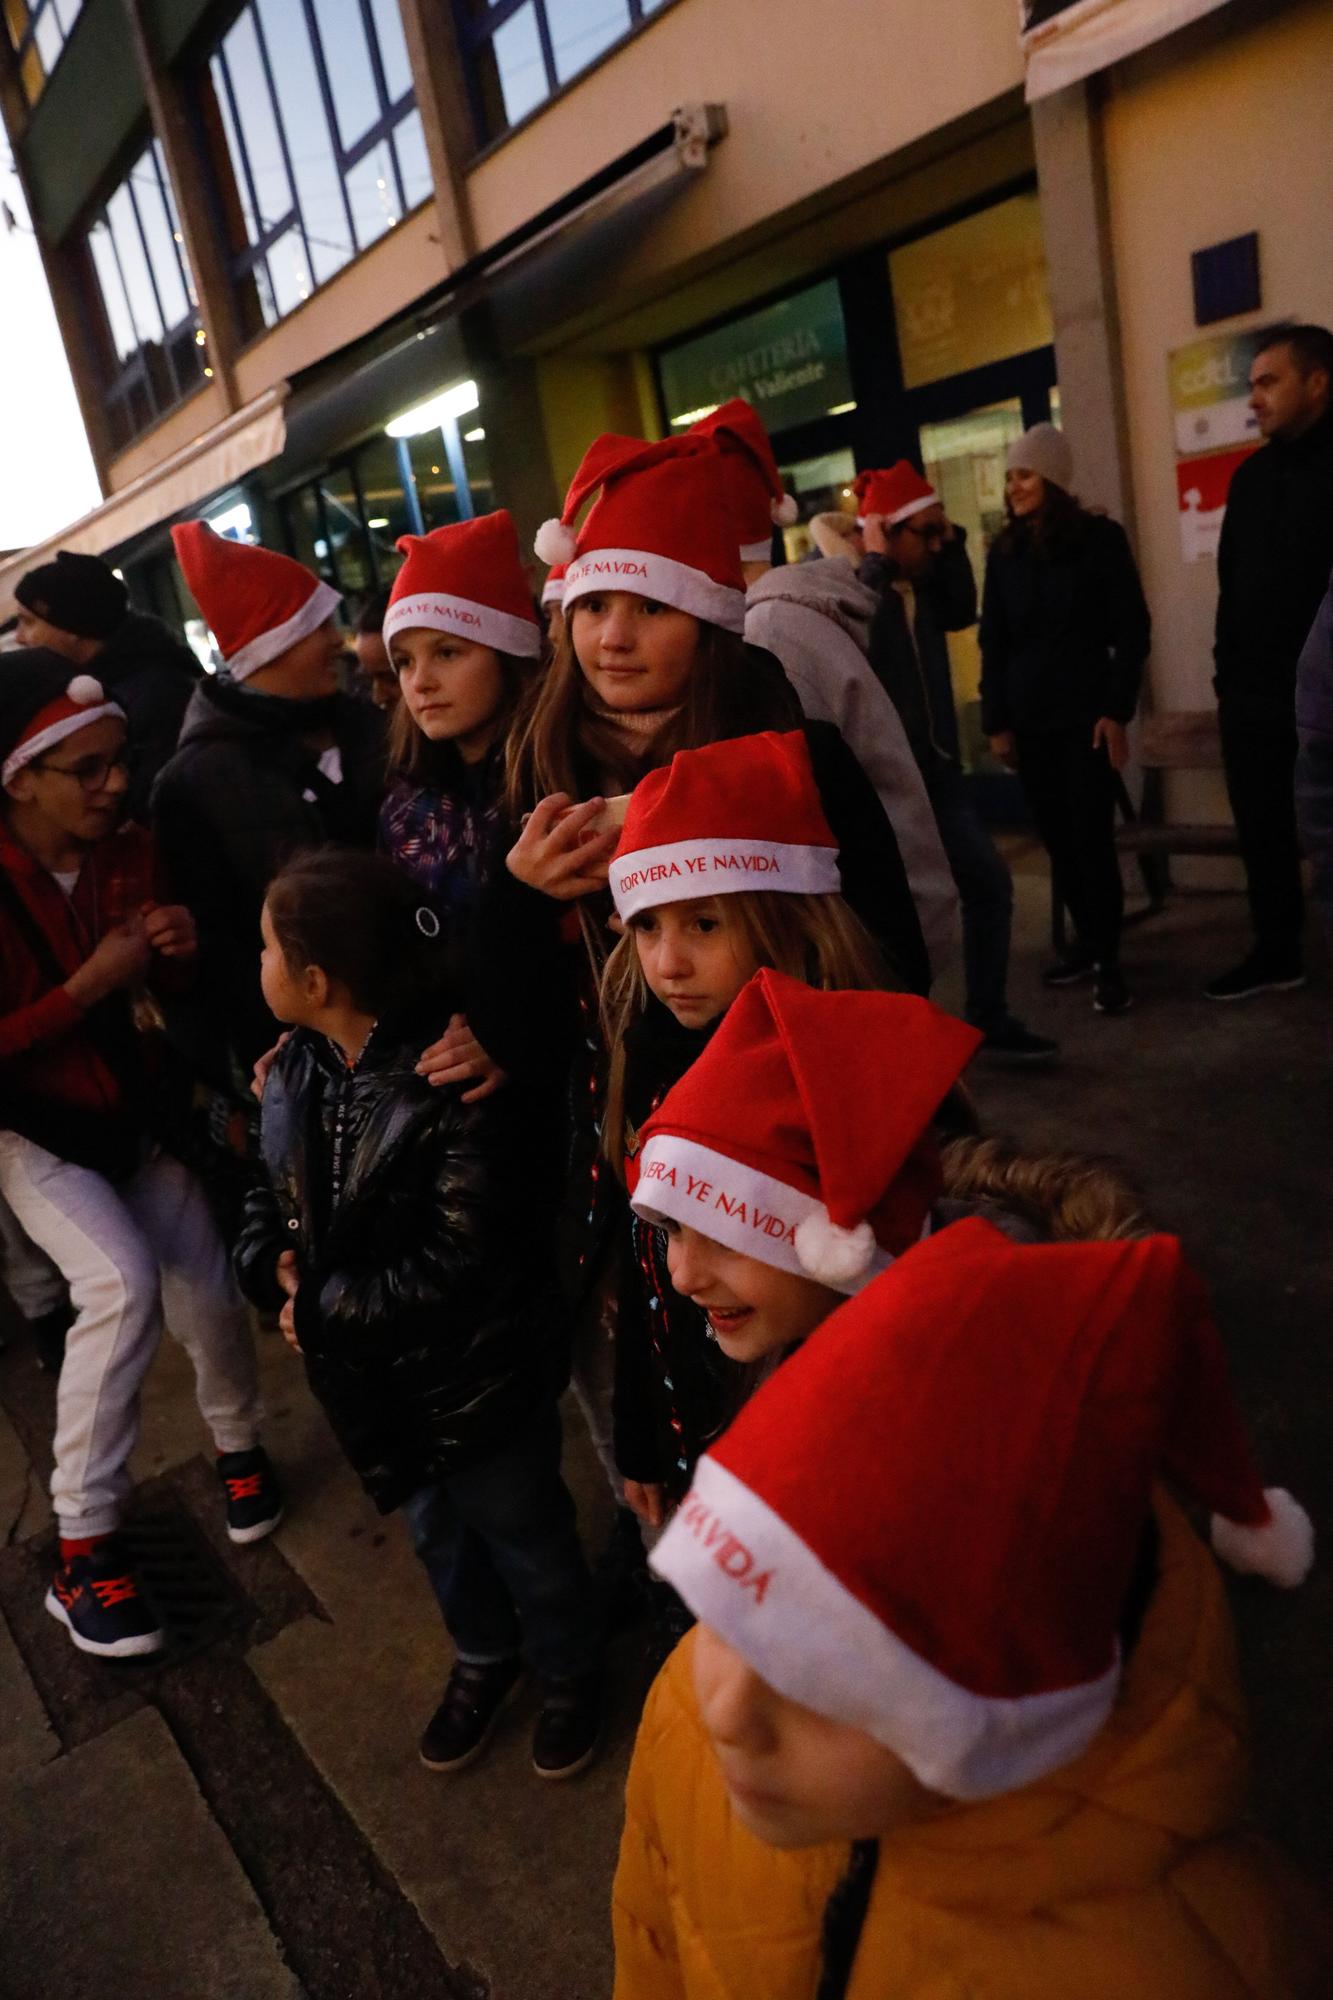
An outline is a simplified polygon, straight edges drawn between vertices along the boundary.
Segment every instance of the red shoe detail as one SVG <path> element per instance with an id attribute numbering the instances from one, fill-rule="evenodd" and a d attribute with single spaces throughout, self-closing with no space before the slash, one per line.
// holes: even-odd
<path id="1" fill-rule="evenodd" d="M 134 1579 L 128 1573 L 115 1578 L 106 1579 L 92 1578 L 89 1582 L 102 1608 L 109 1609 L 121 1603 L 133 1600 L 138 1594 Z"/>
<path id="2" fill-rule="evenodd" d="M 96 1536 L 91 1538 L 60 1539 L 59 1545 L 61 1562 L 67 1565 L 78 1556 L 90 1556 L 110 1537 L 104 1536 Z"/>
<path id="3" fill-rule="evenodd" d="M 229 1496 L 234 1501 L 260 1497 L 263 1474 L 257 1472 L 249 1475 L 226 1477 L 225 1482 Z"/>

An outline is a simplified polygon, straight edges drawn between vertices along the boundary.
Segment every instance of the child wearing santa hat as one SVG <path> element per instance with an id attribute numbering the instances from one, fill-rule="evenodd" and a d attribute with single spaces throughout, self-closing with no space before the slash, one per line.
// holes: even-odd
<path id="1" fill-rule="evenodd" d="M 171 530 L 183 576 L 223 655 L 223 670 L 200 681 L 186 714 L 176 752 L 159 776 L 153 797 L 153 822 L 163 852 L 198 922 L 207 1020 L 199 1051 L 219 1086 L 230 1083 L 232 1065 L 247 1082 L 252 1063 L 273 1041 L 273 1022 L 259 992 L 253 950 L 266 883 L 290 852 L 331 839 L 372 845 L 384 779 L 383 718 L 370 704 L 338 692 L 334 667 L 344 643 L 334 618 L 340 594 L 291 557 L 218 535 L 201 520 Z"/>
<path id="2" fill-rule="evenodd" d="M 0 1196 L 68 1285 L 74 1313 L 58 1381 L 51 1488 L 61 1543 L 45 1606 L 83 1652 L 112 1659 L 150 1653 L 166 1643 L 162 1619 L 143 1592 L 117 1530 L 131 1486 L 128 1464 L 137 1437 L 139 1392 L 167 1322 L 193 1362 L 199 1404 L 216 1446 L 228 1533 L 239 1544 L 263 1538 L 279 1520 L 282 1500 L 258 1438 L 259 1386 L 249 1326 L 204 1191 L 167 1143 L 167 1091 L 158 1000 L 190 983 L 196 956 L 192 915 L 170 898 L 149 832 L 125 821 L 128 793 L 127 722 L 98 681 L 52 651 L 22 650 L 5 656 L 0 692 Z"/>
<path id="3" fill-rule="evenodd" d="M 638 1150 L 637 1132 L 703 1051 L 744 985 L 765 964 L 820 988 L 877 988 L 894 984 L 873 940 L 842 896 L 836 845 L 823 813 L 804 736 L 795 732 L 753 736 L 677 753 L 669 767 L 650 774 L 635 789 L 610 871 L 610 885 L 624 933 L 608 962 L 602 984 L 602 1021 L 609 1062 L 599 1173 Z M 614 1448 L 629 1503 L 649 1526 L 660 1526 L 666 1504 L 680 1499 L 699 1453 L 736 1405 L 739 1375 L 707 1340 L 705 1319 L 664 1282 L 664 1244 L 654 1226 L 633 1218 L 623 1237 L 625 1253 L 616 1297 Z"/>
<path id="4" fill-rule="evenodd" d="M 896 709 L 870 667 L 867 644 L 878 598 L 846 562 L 772 564 L 773 531 L 796 520 L 796 503 L 786 491 L 763 422 L 751 404 L 734 397 L 692 425 L 691 432 L 712 438 L 720 450 L 727 503 L 733 517 L 746 587 L 745 638 L 777 658 L 798 696 L 806 717 L 834 724 L 872 782 L 897 837 L 933 967 L 938 972 L 953 953 L 957 897 L 924 783 Z"/>
<path id="5" fill-rule="evenodd" d="M 1315 1991 L 1293 1963 L 1303 1939 L 1275 1866 L 1242 1836 L 1243 1724 L 1225 1604 L 1214 1562 L 1160 1482 L 1174 1479 L 1212 1511 L 1214 1545 L 1233 1565 L 1294 1587 L 1312 1564 L 1311 1523 L 1289 1494 L 1261 1487 L 1201 1288 L 1171 1237 L 1112 1244 L 1018 1245 L 975 1218 L 912 1248 L 846 1304 L 759 1393 L 700 1463 L 691 1492 L 651 1559 L 700 1619 L 651 1692 L 636 1745 L 615 1894 L 616 1994 L 624 2000 L 908 1999 L 934 1991 L 1019 2000 L 1284 2000 Z M 736 1175 L 695 1162 L 720 1196 Z"/>

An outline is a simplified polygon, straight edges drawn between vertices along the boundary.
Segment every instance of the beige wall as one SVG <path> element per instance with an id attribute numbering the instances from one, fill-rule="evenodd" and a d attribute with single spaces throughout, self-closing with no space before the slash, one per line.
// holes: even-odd
<path id="1" fill-rule="evenodd" d="M 1172 417 L 1166 375 L 1166 352 L 1203 335 L 1289 316 L 1333 323 L 1333 259 L 1329 248 L 1333 212 L 1333 8 L 1324 0 L 1309 0 L 1217 40 L 1171 40 L 1114 75 L 1104 113 L 1105 152 L 1123 352 L 1140 561 L 1156 625 L 1152 677 L 1156 703 L 1167 708 L 1211 706 L 1211 647 L 1217 578 L 1214 563 L 1182 561 L 1177 509 Z M 1193 324 L 1190 251 L 1258 229 L 1264 306 L 1261 314 L 1199 331 Z M 1219 21 L 1244 13 L 1229 7 Z"/>
<path id="2" fill-rule="evenodd" d="M 726 105 L 731 132 L 714 150 L 708 170 L 658 223 L 618 278 L 628 283 L 644 258 L 656 269 L 686 262 L 704 247 L 742 237 L 784 211 L 1013 89 L 1022 80 L 1014 8 L 1005 0 L 845 0 L 823 9 L 807 0 L 679 0 L 676 5 L 469 174 L 467 188 L 478 246 L 484 248 L 665 122 L 681 103 L 707 101 Z"/>

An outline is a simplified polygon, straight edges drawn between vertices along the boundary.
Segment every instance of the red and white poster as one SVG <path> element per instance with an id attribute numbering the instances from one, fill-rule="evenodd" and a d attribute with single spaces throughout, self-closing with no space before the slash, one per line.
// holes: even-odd
<path id="1" fill-rule="evenodd" d="M 1183 557 L 1187 562 L 1216 557 L 1228 490 L 1236 468 L 1257 447 L 1249 445 L 1178 461 L 1176 470 Z"/>

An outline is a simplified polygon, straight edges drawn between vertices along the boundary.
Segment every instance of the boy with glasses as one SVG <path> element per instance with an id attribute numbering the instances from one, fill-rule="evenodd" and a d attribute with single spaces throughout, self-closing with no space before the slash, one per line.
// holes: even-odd
<path id="1" fill-rule="evenodd" d="M 35 649 L 12 653 L 0 671 L 0 1192 L 29 1238 L 52 1260 L 69 1286 L 74 1315 L 58 1387 L 52 1490 L 61 1548 L 46 1606 L 80 1650 L 110 1658 L 153 1652 L 165 1643 L 160 1621 L 143 1597 L 116 1532 L 130 1483 L 127 1466 L 138 1428 L 138 1394 L 167 1317 L 194 1364 L 199 1405 L 217 1449 L 230 1538 L 255 1541 L 275 1527 L 282 1505 L 259 1436 L 257 1367 L 246 1314 L 230 1276 L 228 1258 L 199 1184 L 153 1137 L 155 989 L 167 991 L 192 973 L 196 938 L 189 910 L 164 901 L 151 835 L 126 819 L 126 717 L 96 681 L 53 652 Z"/>

